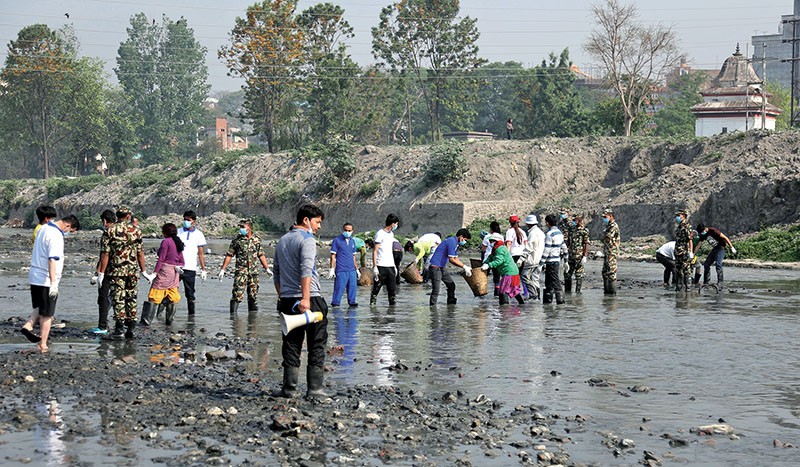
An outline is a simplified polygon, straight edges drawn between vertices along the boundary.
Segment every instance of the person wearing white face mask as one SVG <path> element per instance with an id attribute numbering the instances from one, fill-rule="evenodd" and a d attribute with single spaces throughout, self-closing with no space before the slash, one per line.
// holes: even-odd
<path id="1" fill-rule="evenodd" d="M 394 262 L 393 252 L 392 248 L 394 240 L 394 232 L 397 228 L 399 224 L 399 218 L 393 214 L 389 214 L 386 219 L 385 227 L 377 231 L 374 238 L 375 246 L 373 250 L 373 271 L 375 278 L 370 298 L 370 305 L 375 305 L 377 301 L 377 296 L 382 286 L 386 285 L 390 305 L 394 305 L 396 300 L 396 280 L 398 272 Z"/>
<path id="2" fill-rule="evenodd" d="M 245 290 L 247 290 L 248 306 L 248 311 L 254 312 L 258 310 L 259 273 L 258 268 L 259 263 L 269 276 L 273 275 L 263 251 L 260 238 L 253 233 L 251 219 L 242 219 L 239 224 L 239 233 L 232 241 L 224 259 L 218 277 L 220 281 L 224 278 L 225 272 L 232 259 L 236 257 L 236 263 L 233 281 L 232 297 L 230 303 L 230 313 L 237 313 L 239 304 L 243 301 Z"/>
<path id="3" fill-rule="evenodd" d="M 184 292 L 187 302 L 188 314 L 191 315 L 195 314 L 196 303 L 195 288 L 195 283 L 199 265 L 199 275 L 202 281 L 207 280 L 207 275 L 205 263 L 204 250 L 207 244 L 205 236 L 196 226 L 197 216 L 195 212 L 191 210 L 187 210 L 183 215 L 183 220 L 182 225 L 178 230 L 178 235 L 185 247 L 183 254 L 185 263 L 180 278 L 184 285 Z"/>
<path id="4" fill-rule="evenodd" d="M 357 291 L 357 281 L 360 277 L 356 257 L 357 251 L 353 237 L 354 230 L 353 225 L 349 223 L 344 223 L 342 234 L 334 238 L 331 245 L 331 250 L 330 269 L 328 275 L 328 279 L 335 279 L 334 288 L 331 306 L 339 306 L 345 290 L 347 291 L 348 304 L 352 307 L 357 306 L 356 289 Z"/>

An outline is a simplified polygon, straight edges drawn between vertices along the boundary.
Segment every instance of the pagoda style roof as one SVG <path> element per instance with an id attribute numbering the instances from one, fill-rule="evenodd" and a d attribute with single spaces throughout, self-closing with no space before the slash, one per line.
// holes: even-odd
<path id="1" fill-rule="evenodd" d="M 710 102 L 705 102 L 697 104 L 691 107 L 691 112 L 695 114 L 702 114 L 722 112 L 723 113 L 743 113 L 760 114 L 762 109 L 762 103 L 754 100 L 749 101 L 740 100 L 742 101 Z M 776 116 L 782 114 L 782 109 L 772 104 L 767 103 L 765 107 L 767 115 L 772 115 Z"/>
<path id="2" fill-rule="evenodd" d="M 722 88 L 745 87 L 752 83 L 756 83 L 761 81 L 748 59 L 740 53 L 739 45 L 737 45 L 736 51 L 732 56 L 725 60 L 719 73 L 713 84 L 712 88 Z"/>

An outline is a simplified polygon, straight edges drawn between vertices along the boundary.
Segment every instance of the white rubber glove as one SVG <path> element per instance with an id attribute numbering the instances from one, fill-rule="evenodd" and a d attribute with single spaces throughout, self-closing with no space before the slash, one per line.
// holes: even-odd
<path id="1" fill-rule="evenodd" d="M 522 267 L 524 263 L 524 259 L 521 257 L 516 261 L 516 265 L 519 267 Z"/>
<path id="2" fill-rule="evenodd" d="M 59 291 L 59 286 L 58 282 L 53 282 L 49 288 L 49 296 L 52 300 L 53 299 L 57 298 Z"/>
<path id="3" fill-rule="evenodd" d="M 222 281 L 225 275 L 225 270 L 223 269 L 221 269 L 218 274 L 218 277 L 219 281 Z"/>
<path id="4" fill-rule="evenodd" d="M 694 253 L 690 251 L 689 253 L 688 251 L 688 259 L 690 260 L 694 258 Z"/>
<path id="5" fill-rule="evenodd" d="M 334 279 L 336 276 L 335 271 L 334 269 L 330 269 L 327 275 L 327 278 L 330 279 Z"/>
<path id="6" fill-rule="evenodd" d="M 584 265 L 587 263 L 588 259 L 588 257 L 587 256 L 583 256 L 581 260 L 581 264 Z"/>
<path id="7" fill-rule="evenodd" d="M 207 279 L 207 272 L 205 269 L 201 269 L 200 273 L 200 277 L 202 281 L 208 280 Z"/>
<path id="8" fill-rule="evenodd" d="M 377 266 L 374 266 L 372 270 L 375 278 L 378 278 L 379 276 L 379 270 Z"/>
<path id="9" fill-rule="evenodd" d="M 149 274 L 145 271 L 142 271 L 140 275 L 150 283 L 152 283 L 152 282 L 156 276 L 156 274 Z"/>
<path id="10" fill-rule="evenodd" d="M 472 269 L 470 266 L 466 265 L 463 266 L 464 273 L 466 277 L 471 277 L 472 275 Z"/>
<path id="11" fill-rule="evenodd" d="M 485 263 L 481 266 L 481 270 L 486 271 L 489 269 L 489 265 Z"/>
<path id="12" fill-rule="evenodd" d="M 564 271 L 565 273 L 569 273 L 570 269 L 569 263 L 567 262 L 565 262 L 564 265 Z"/>
<path id="13" fill-rule="evenodd" d="M 731 253 L 735 255 L 737 252 L 736 248 L 732 246 L 731 249 Z"/>
<path id="14" fill-rule="evenodd" d="M 268 267 L 268 268 L 265 269 L 265 271 L 269 277 L 273 277 L 274 275 L 274 273 L 272 269 Z"/>
<path id="15" fill-rule="evenodd" d="M 97 284 L 98 288 L 101 288 L 103 283 L 105 274 L 103 273 L 97 273 Z"/>
<path id="16" fill-rule="evenodd" d="M 90 279 L 90 285 L 97 285 L 98 283 L 98 274 L 100 273 L 95 272 L 93 276 Z"/>
<path id="17" fill-rule="evenodd" d="M 358 268 L 356 269 L 357 279 L 360 279 L 361 277 L 361 273 L 360 268 Z"/>
<path id="18" fill-rule="evenodd" d="M 184 273 L 184 269 L 181 267 L 176 265 L 175 268 L 175 270 L 179 275 Z"/>
<path id="19" fill-rule="evenodd" d="M 398 271 L 397 267 L 394 267 L 394 274 L 396 278 L 398 275 Z"/>

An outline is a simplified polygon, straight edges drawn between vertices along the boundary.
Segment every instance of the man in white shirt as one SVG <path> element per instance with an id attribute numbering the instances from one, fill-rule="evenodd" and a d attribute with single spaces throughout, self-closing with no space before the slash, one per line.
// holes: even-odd
<path id="1" fill-rule="evenodd" d="M 389 305 L 394 305 L 396 300 L 396 280 L 398 272 L 394 260 L 393 250 L 392 248 L 395 238 L 393 233 L 397 228 L 399 224 L 399 218 L 393 214 L 389 214 L 386 219 L 385 227 L 377 231 L 374 238 L 375 246 L 373 250 L 373 273 L 375 278 L 370 299 L 370 305 L 375 305 L 377 301 L 377 296 L 382 286 L 386 285 L 389 301 Z"/>
<path id="2" fill-rule="evenodd" d="M 38 343 L 39 351 L 44 353 L 49 351 L 47 343 L 55 311 L 64 262 L 64 235 L 77 231 L 80 227 L 78 219 L 72 214 L 54 222 L 50 222 L 43 226 L 37 234 L 34 244 L 30 265 L 29 276 L 33 311 L 29 319 L 20 330 L 30 342 Z M 38 320 L 42 336 L 36 336 L 33 332 L 33 325 Z"/>
<path id="3" fill-rule="evenodd" d="M 187 210 L 183 215 L 183 222 L 181 228 L 178 229 L 178 234 L 184 245 L 183 256 L 185 264 L 183 267 L 183 273 L 180 274 L 180 278 L 184 285 L 184 292 L 187 300 L 188 314 L 195 315 L 195 282 L 199 265 L 199 274 L 202 281 L 207 280 L 207 274 L 205 264 L 204 251 L 207 243 L 203 233 L 196 226 L 197 214 L 191 210 Z"/>
<path id="4" fill-rule="evenodd" d="M 541 268 L 540 263 L 544 250 L 545 234 L 539 227 L 537 215 L 531 214 L 525 218 L 527 240 L 524 254 L 520 259 L 522 263 L 521 275 L 521 279 L 528 291 L 528 297 L 525 297 L 526 300 L 532 299 L 539 300 L 541 288 L 540 282 Z"/>

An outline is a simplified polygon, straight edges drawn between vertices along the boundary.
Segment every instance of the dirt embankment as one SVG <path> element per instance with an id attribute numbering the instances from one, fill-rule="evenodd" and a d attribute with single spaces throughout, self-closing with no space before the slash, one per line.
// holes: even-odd
<path id="1" fill-rule="evenodd" d="M 796 222 L 800 217 L 800 132 L 773 134 L 750 132 L 680 143 L 652 139 L 586 138 L 477 142 L 466 145 L 467 171 L 459 181 L 430 188 L 423 183 L 424 168 L 430 153 L 427 146 L 407 147 L 357 148 L 357 171 L 332 191 L 324 188 L 321 176 L 327 169 L 321 160 L 288 154 L 247 156 L 228 164 L 213 162 L 194 168 L 152 167 L 117 177 L 90 190 L 51 200 L 62 212 L 93 212 L 124 203 L 147 216 L 179 213 L 191 207 L 204 217 L 216 212 L 264 216 L 278 225 L 290 225 L 298 203 L 316 202 L 325 208 L 328 234 L 334 234 L 343 221 L 355 222 L 360 230 L 373 230 L 381 226 L 387 212 L 397 212 L 403 221 L 400 230 L 403 234 L 422 233 L 436 229 L 449 233 L 477 218 L 503 218 L 510 214 L 548 214 L 564 204 L 594 220 L 605 205 L 615 209 L 624 239 L 653 235 L 671 236 L 673 211 L 677 206 L 690 209 L 692 223 L 705 222 L 733 235 L 755 231 L 765 226 Z M 11 218 L 30 219 L 32 208 L 47 198 L 40 181 L 31 181 L 30 186 L 20 191 L 9 210 Z M 145 172 L 158 172 L 150 185 L 141 186 Z M 588 224 L 594 238 L 600 234 L 600 221 Z"/>

